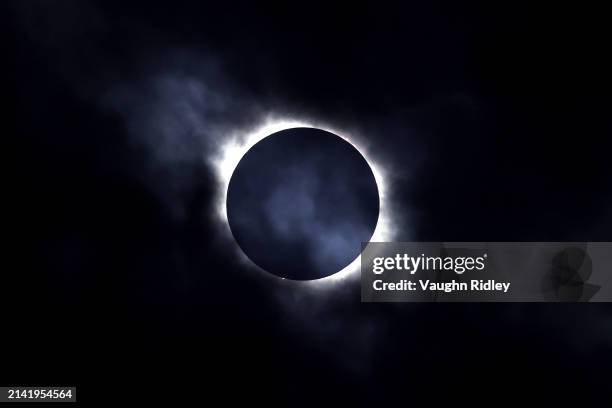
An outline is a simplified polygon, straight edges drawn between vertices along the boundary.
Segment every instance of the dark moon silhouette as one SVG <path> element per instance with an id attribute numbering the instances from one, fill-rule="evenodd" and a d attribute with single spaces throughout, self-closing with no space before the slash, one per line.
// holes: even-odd
<path id="1" fill-rule="evenodd" d="M 242 158 L 231 177 L 227 195 L 227 216 L 232 233 L 240 247 L 249 258 L 263 269 L 278 276 L 295 280 L 312 280 L 332 275 L 351 263 L 361 253 L 361 243 L 369 241 L 375 229 L 379 213 L 379 201 L 378 188 L 372 171 L 365 159 L 350 143 L 330 132 L 312 128 L 293 128 L 277 132 L 265 138 L 252 147 Z"/>

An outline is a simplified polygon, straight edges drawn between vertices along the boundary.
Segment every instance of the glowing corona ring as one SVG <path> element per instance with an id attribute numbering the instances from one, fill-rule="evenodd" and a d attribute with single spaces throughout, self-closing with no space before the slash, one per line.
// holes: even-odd
<path id="1" fill-rule="evenodd" d="M 266 137 L 282 130 L 298 127 L 318 128 L 332 133 L 342 138 L 355 147 L 367 161 L 373 173 L 378 187 L 380 208 L 376 227 L 370 241 L 375 242 L 392 240 L 394 233 L 391 222 L 391 213 L 387 177 L 382 166 L 378 165 L 370 156 L 366 147 L 353 138 L 348 136 L 345 132 L 335 130 L 327 126 L 322 126 L 298 120 L 268 120 L 261 126 L 251 131 L 239 132 L 230 135 L 225 142 L 220 145 L 217 154 L 212 158 L 211 163 L 216 174 L 218 185 L 217 201 L 215 206 L 217 219 L 229 235 L 233 239 L 229 226 L 226 209 L 227 191 L 232 174 L 245 153 L 253 146 Z M 299 282 L 303 284 L 318 283 L 343 280 L 359 271 L 360 256 L 341 270 L 329 276 L 315 280 Z M 241 256 L 242 260 L 257 268 L 260 268 L 252 262 L 236 244 L 237 249 Z"/>

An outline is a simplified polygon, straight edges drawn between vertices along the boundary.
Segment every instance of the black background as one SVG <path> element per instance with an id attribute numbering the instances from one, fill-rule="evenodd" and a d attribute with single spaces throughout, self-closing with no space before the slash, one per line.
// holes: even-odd
<path id="1" fill-rule="evenodd" d="M 131 400 L 171 398 L 209 402 L 211 398 L 263 400 L 287 405 L 371 403 L 394 400 L 409 404 L 421 398 L 493 397 L 521 401 L 585 400 L 609 394 L 612 333 L 612 310 L 606 305 L 456 304 L 408 305 L 360 304 L 358 283 L 346 284 L 298 302 L 299 289 L 274 285 L 240 262 L 213 218 L 217 187 L 211 166 L 183 151 L 178 159 L 163 158 L 164 147 L 150 137 L 150 123 L 165 108 L 163 94 L 150 93 L 158 78 L 190 78 L 214 90 L 224 101 L 205 118 L 226 126 L 252 127 L 264 111 L 316 118 L 338 126 L 358 129 L 393 175 L 398 239 L 454 241 L 610 241 L 612 198 L 610 194 L 610 101 L 609 24 L 603 11 L 585 6 L 507 2 L 412 2 L 402 5 L 353 3 L 145 2 L 26 1 L 9 3 L 4 74 L 16 96 L 5 140 L 7 227 L 2 282 L 3 311 L 1 381 L 7 385 L 77 385 L 81 403 L 112 400 L 114 394 Z M 187 151 L 214 157 L 214 143 L 223 135 L 206 131 L 186 141 Z"/>

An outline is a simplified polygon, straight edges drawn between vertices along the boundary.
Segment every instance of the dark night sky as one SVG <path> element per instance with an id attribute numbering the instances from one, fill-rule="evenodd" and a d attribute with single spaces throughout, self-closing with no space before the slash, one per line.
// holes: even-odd
<path id="1" fill-rule="evenodd" d="M 167 397 L 194 398 L 189 389 L 178 396 L 160 385 L 190 385 L 210 396 L 262 398 L 277 403 L 375 403 L 377 399 L 410 401 L 428 390 L 449 396 L 474 390 L 511 397 L 530 390 L 545 399 L 588 399 L 611 380 L 612 309 L 606 305 L 360 304 L 357 281 L 314 292 L 272 282 L 241 262 L 213 219 L 218 186 L 210 163 L 229 131 L 253 128 L 268 114 L 314 120 L 359 133 L 390 172 L 398 240 L 439 241 L 612 241 L 611 148 L 609 24 L 603 11 L 512 3 L 411 2 L 400 7 L 379 2 L 338 5 L 307 3 L 280 4 L 264 3 L 151 2 L 29 1 L 10 3 L 5 75 L 16 95 L 5 157 L 8 167 L 8 249 L 2 271 L 2 304 L 5 315 L 1 384 L 77 384 L 80 401 L 112 400 L 108 387 L 134 402 L 146 397 L 127 388 L 130 384 L 153 399 Z"/>

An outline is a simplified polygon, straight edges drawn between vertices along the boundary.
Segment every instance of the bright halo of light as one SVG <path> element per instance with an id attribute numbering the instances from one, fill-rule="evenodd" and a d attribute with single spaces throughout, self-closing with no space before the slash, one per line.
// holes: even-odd
<path id="1" fill-rule="evenodd" d="M 282 130 L 299 127 L 316 128 L 330 132 L 342 138 L 355 147 L 365 159 L 371 168 L 378 187 L 380 208 L 376 228 L 369 242 L 380 242 L 391 241 L 395 234 L 391 218 L 391 201 L 389 197 L 389 186 L 387 182 L 389 179 L 383 166 L 371 157 L 367 145 L 349 133 L 337 130 L 327 126 L 299 120 L 268 119 L 259 127 L 243 132 L 236 132 L 226 137 L 226 141 L 219 146 L 219 150 L 210 161 L 216 175 L 218 186 L 216 209 L 216 217 L 229 236 L 233 240 L 227 216 L 226 205 L 228 188 L 231 177 L 239 162 L 249 149 L 266 137 Z M 291 281 L 301 284 L 317 285 L 340 281 L 358 273 L 360 266 L 360 256 L 357 256 L 351 263 L 341 270 L 329 276 L 315 280 L 301 281 Z M 236 242 L 235 244 L 243 262 L 247 262 L 258 269 L 262 269 L 248 258 Z M 280 277 L 276 278 L 289 281 L 290 280 Z M 270 273 L 265 273 L 270 276 L 277 276 Z"/>

